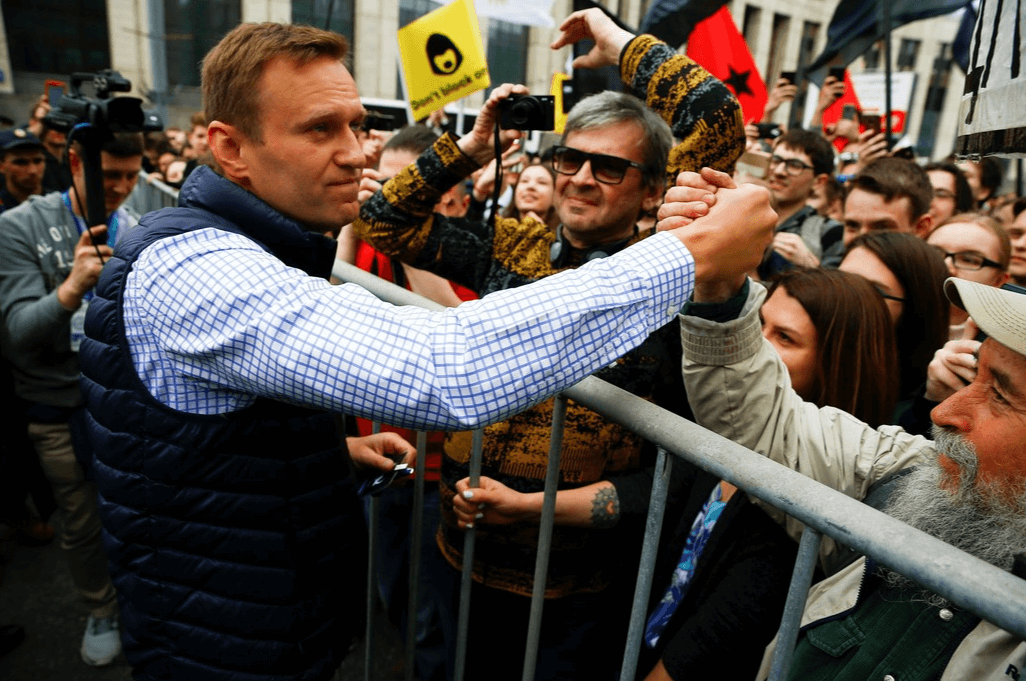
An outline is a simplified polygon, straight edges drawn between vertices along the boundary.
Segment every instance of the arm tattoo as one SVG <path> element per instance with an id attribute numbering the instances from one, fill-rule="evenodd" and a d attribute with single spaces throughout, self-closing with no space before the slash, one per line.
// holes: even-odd
<path id="1" fill-rule="evenodd" d="M 615 487 L 607 487 L 599 490 L 594 497 L 592 503 L 591 521 L 593 526 L 599 528 L 610 528 L 616 524 L 620 515 L 620 506 L 618 496 Z"/>

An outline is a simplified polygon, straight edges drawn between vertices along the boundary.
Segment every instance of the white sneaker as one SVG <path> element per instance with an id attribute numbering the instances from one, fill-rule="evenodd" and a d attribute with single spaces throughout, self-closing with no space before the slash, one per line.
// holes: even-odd
<path id="1" fill-rule="evenodd" d="M 122 648 L 117 617 L 98 619 L 90 615 L 87 624 L 80 651 L 83 661 L 87 664 L 93 666 L 102 666 L 109 665 L 120 652 Z"/>

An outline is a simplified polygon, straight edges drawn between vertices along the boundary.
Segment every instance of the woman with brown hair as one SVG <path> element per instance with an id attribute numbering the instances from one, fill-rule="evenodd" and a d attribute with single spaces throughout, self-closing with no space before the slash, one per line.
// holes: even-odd
<path id="1" fill-rule="evenodd" d="M 876 427 L 889 422 L 897 396 L 897 386 L 891 378 L 897 373 L 897 356 L 895 340 L 887 310 L 877 290 L 864 278 L 838 271 L 809 269 L 786 272 L 770 286 L 768 298 L 762 309 L 764 335 L 777 350 L 789 371 L 793 388 L 804 399 L 819 405 L 839 408 Z M 781 338 L 777 310 L 783 305 L 790 305 L 792 312 L 781 319 L 794 325 L 803 320 L 805 329 L 814 333 L 813 343 L 806 350 L 800 364 L 789 363 L 792 337 Z M 787 301 L 793 301 L 801 307 L 800 311 Z"/>
<path id="2" fill-rule="evenodd" d="M 773 637 L 779 625 L 797 547 L 784 528 L 754 504 L 747 494 L 696 468 L 692 490 L 671 542 L 664 548 L 655 572 L 657 578 L 673 573 L 669 588 L 650 616 L 644 637 L 651 651 L 640 668 L 652 670 L 645 681 L 679 681 L 701 668 L 717 668 L 729 659 L 731 678 L 755 677 L 764 647 Z M 893 326 L 883 298 L 867 279 L 843 272 L 814 269 L 795 269 L 784 274 L 773 284 L 761 311 L 764 339 L 775 347 L 791 383 L 779 385 L 820 406 L 835 406 L 875 426 L 889 422 L 897 396 L 896 372 L 897 356 Z"/>
<path id="3" fill-rule="evenodd" d="M 950 305 L 943 293 L 943 285 L 949 274 L 939 251 L 913 235 L 899 232 L 870 232 L 859 237 L 850 243 L 839 267 L 843 271 L 861 275 L 877 287 L 886 300 L 893 319 L 898 351 L 898 394 L 899 404 L 895 418 L 888 421 L 894 424 L 925 382 L 928 366 L 935 353 L 948 340 Z"/>
<path id="4" fill-rule="evenodd" d="M 555 173 L 550 164 L 535 162 L 525 167 L 520 173 L 516 183 L 513 188 L 513 199 L 503 212 L 503 217 L 512 217 L 521 220 L 532 217 L 545 224 L 554 231 L 559 223 L 554 204 L 555 182 Z"/>

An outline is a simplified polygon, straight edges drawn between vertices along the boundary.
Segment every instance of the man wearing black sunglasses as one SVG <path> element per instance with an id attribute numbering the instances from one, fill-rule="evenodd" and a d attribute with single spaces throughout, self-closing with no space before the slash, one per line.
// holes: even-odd
<path id="1" fill-rule="evenodd" d="M 582 100 L 569 115 L 562 140 L 553 150 L 556 208 L 561 224 L 556 234 L 536 220 L 499 219 L 491 226 L 430 214 L 438 194 L 492 158 L 493 130 L 477 128 L 457 143 L 447 135 L 364 204 L 355 231 L 378 250 L 462 284 L 482 294 L 515 287 L 614 253 L 652 234 L 637 227 L 640 215 L 659 206 L 668 177 L 709 165 L 729 172 L 743 149 L 744 137 L 739 104 L 726 88 L 696 64 L 650 36 L 633 37 L 597 10 L 575 13 L 564 22 L 553 49 L 588 38 L 596 47 L 573 63 L 576 69 L 618 64 L 632 95 L 607 92 Z M 537 665 L 537 678 L 583 679 L 604 676 L 620 664 L 643 523 L 651 477 L 640 437 L 576 405 L 570 405 L 566 419 L 557 506 L 567 512 L 558 514 L 546 588 L 546 604 Z M 485 431 L 482 485 L 471 490 L 466 479 L 470 437 L 452 436 L 447 443 L 441 478 L 442 523 L 437 540 L 445 558 L 454 569 L 430 577 L 442 609 L 451 611 L 457 598 L 464 530 L 477 525 L 472 619 L 479 622 L 501 617 L 507 631 L 526 631 L 538 538 L 537 513 L 549 444 L 552 407 L 550 400 Z M 670 324 L 652 334 L 645 343 L 596 375 L 625 389 L 679 412 L 688 410 L 679 375 L 680 351 L 678 335 Z M 467 678 L 520 679 L 524 649 L 484 627 L 471 627 L 467 664 Z M 509 143 L 520 133 L 505 130 L 500 135 Z"/>

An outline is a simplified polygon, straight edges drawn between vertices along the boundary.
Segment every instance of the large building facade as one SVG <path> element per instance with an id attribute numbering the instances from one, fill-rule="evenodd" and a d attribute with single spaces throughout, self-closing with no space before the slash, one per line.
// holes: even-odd
<path id="1" fill-rule="evenodd" d="M 49 79 L 66 80 L 71 72 L 115 68 L 133 83 L 133 94 L 145 98 L 147 107 L 162 110 L 168 125 L 186 126 L 190 114 L 200 109 L 199 64 L 207 50 L 240 21 L 278 21 L 327 26 L 347 36 L 352 43 L 351 66 L 362 96 L 393 100 L 401 95 L 395 30 L 439 5 L 427 0 L 1 0 L 3 30 L 0 34 L 0 113 L 21 124 Z M 955 138 L 957 106 L 965 78 L 951 60 L 951 47 L 958 25 L 957 17 L 941 17 L 895 29 L 892 39 L 892 67 L 912 88 L 907 117 L 908 134 L 920 157 L 938 159 L 951 152 Z M 826 30 L 836 4 L 831 0 L 734 0 L 728 5 L 752 52 L 763 78 L 771 84 L 781 71 L 794 70 L 821 52 L 826 40 Z M 523 81 L 535 92 L 549 92 L 552 74 L 567 69 L 568 49 L 555 53 L 548 48 L 556 33 L 554 28 L 528 27 L 481 17 L 481 27 L 493 83 Z M 638 26 L 651 0 L 607 0 L 604 5 L 630 26 Z M 882 50 L 875 49 L 849 67 L 856 74 L 883 70 Z M 572 0 L 554 0 L 551 11 L 556 24 L 571 11 Z M 471 107 L 480 105 L 484 93 L 476 93 L 465 102 Z M 787 108 L 777 113 L 779 122 L 787 122 Z"/>

